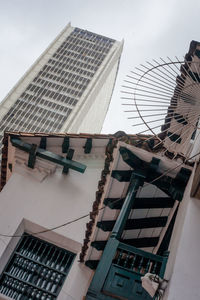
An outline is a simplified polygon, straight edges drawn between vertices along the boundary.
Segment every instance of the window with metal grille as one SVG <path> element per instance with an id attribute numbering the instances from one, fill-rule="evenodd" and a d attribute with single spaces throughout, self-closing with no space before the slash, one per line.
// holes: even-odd
<path id="1" fill-rule="evenodd" d="M 72 264 L 75 254 L 42 240 L 25 233 L 18 244 L 9 261 L 0 277 L 0 293 L 1 293 L 13 299 L 28 299 L 32 299 L 51 300 L 56 299 Z"/>

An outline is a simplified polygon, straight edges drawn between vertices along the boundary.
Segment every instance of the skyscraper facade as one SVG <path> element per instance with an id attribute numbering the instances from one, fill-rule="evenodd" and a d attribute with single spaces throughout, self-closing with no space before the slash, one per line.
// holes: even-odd
<path id="1" fill-rule="evenodd" d="M 87 132 L 100 133 L 110 101 L 118 69 L 120 57 L 122 51 L 123 43 L 82 29 L 72 27 L 69 23 L 27 72 L 0 104 L 0 140 L 5 130 L 33 132 L 70 132 L 74 133 L 83 132 Z"/>

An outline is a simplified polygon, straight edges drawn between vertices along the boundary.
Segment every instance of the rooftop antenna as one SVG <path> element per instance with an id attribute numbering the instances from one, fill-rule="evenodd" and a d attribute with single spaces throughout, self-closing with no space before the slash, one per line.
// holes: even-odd
<path id="1" fill-rule="evenodd" d="M 154 148 L 162 145 L 165 153 L 167 152 L 173 154 L 173 158 L 179 155 L 189 158 L 192 148 L 200 133 L 199 121 L 200 111 L 200 59 L 195 55 L 190 56 L 188 54 L 189 59 L 180 60 L 176 57 L 172 61 L 169 57 L 165 59 L 154 60 L 138 67 L 127 76 L 124 82 L 122 94 L 123 104 L 126 108 L 125 111 L 128 115 L 128 119 L 132 121 L 132 125 L 137 134 L 148 134 L 152 135 L 147 139 L 155 139 L 156 137 L 157 142 Z"/>

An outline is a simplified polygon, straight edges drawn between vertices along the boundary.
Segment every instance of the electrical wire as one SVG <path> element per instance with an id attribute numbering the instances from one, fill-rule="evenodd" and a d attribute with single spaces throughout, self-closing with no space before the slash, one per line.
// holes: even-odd
<path id="1" fill-rule="evenodd" d="M 74 223 L 90 216 L 90 213 L 86 213 L 88 214 L 83 215 L 72 220 L 57 226 L 47 229 L 32 233 L 33 235 L 37 235 L 53 231 L 60 228 L 65 227 Z M 163 177 L 164 176 L 175 170 L 185 163 L 186 162 L 181 162 L 176 166 L 167 170 L 162 174 L 150 182 L 144 184 L 143 187 L 143 188 L 152 184 Z M 20 238 L 25 235 L 12 235 L 4 234 L 0 233 L 1 238 L 2 237 L 13 238 Z M 197 156 L 200 155 L 200 152 L 198 152 L 198 153 L 194 155 L 187 159 L 187 161 L 192 159 Z M 102 207 L 92 212 L 97 213 L 107 207 L 105 206 Z M 114 204 L 121 200 L 121 198 L 118 198 L 113 202 Z M 139 188 L 135 191 L 138 192 Z"/>

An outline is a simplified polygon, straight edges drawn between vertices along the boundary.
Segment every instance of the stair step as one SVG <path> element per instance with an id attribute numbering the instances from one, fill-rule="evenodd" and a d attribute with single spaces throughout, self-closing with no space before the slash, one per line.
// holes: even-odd
<path id="1" fill-rule="evenodd" d="M 133 171 L 131 170 L 113 170 L 111 176 L 116 179 L 120 182 L 129 182 Z"/>
<path id="2" fill-rule="evenodd" d="M 133 203 L 132 209 L 137 209 L 156 208 L 169 208 L 173 207 L 174 203 L 174 199 L 167 197 L 160 197 L 156 198 L 135 198 L 134 205 Z M 113 209 L 121 209 L 124 202 L 125 198 L 105 198 L 104 200 L 104 204 L 110 208 Z"/>
<path id="3" fill-rule="evenodd" d="M 143 238 L 127 239 L 122 241 L 122 242 L 135 247 L 140 248 L 151 247 L 155 247 L 157 244 L 159 240 L 159 237 L 151 237 L 147 238 Z"/>
<path id="4" fill-rule="evenodd" d="M 124 230 L 141 229 L 145 228 L 149 228 L 164 227 L 166 224 L 168 216 L 163 216 L 161 217 L 152 217 L 146 218 L 132 219 L 128 219 L 125 225 Z M 116 221 L 117 220 L 111 220 L 107 221 L 103 221 L 97 222 L 97 227 L 102 229 L 104 231 L 112 231 L 113 228 Z"/>
<path id="5" fill-rule="evenodd" d="M 121 242 L 122 242 L 129 245 L 139 248 L 154 247 L 156 246 L 159 240 L 159 237 L 150 237 L 146 238 L 142 238 L 126 239 L 121 240 Z M 90 245 L 99 251 L 104 250 L 104 249 L 106 245 L 107 241 L 93 241 Z"/>
<path id="6" fill-rule="evenodd" d="M 85 263 L 86 266 L 93 270 L 95 270 L 96 269 L 99 262 L 99 260 L 87 260 Z"/>

